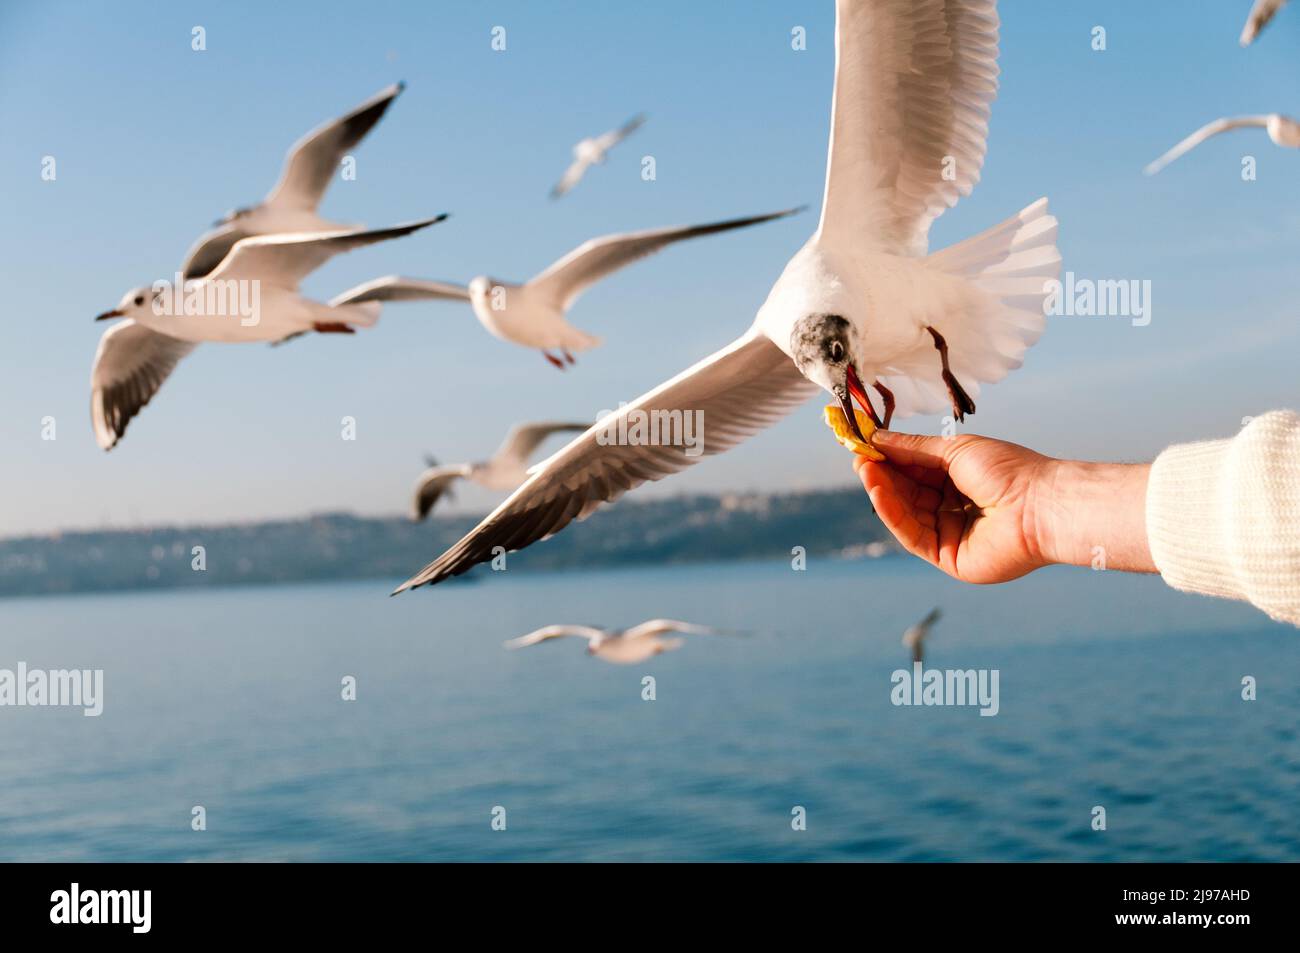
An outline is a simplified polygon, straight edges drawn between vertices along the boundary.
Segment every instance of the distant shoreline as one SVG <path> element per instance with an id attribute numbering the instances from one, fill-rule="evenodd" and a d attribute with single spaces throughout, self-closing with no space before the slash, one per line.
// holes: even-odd
<path id="1" fill-rule="evenodd" d="M 348 514 L 326 514 L 302 518 L 227 525 L 69 532 L 0 540 L 0 597 L 208 588 L 312 582 L 406 579 L 478 523 L 479 516 L 443 516 L 418 525 L 400 517 L 361 517 Z M 893 545 L 860 489 L 842 489 L 787 493 L 739 493 L 624 502 L 599 512 L 541 545 L 507 556 L 509 566 L 559 570 L 795 558 L 795 546 L 808 557 L 881 555 Z M 491 570 L 480 569 L 456 581 L 471 581 Z"/>

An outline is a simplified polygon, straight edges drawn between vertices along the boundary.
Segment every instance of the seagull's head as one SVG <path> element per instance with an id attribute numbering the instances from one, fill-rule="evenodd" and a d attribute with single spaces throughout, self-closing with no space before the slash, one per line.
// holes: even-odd
<path id="1" fill-rule="evenodd" d="M 153 305 L 160 293 L 147 285 L 130 290 L 124 295 L 115 308 L 97 315 L 93 320 L 98 321 L 121 317 L 126 318 L 139 319 L 147 314 L 152 314 Z"/>
<path id="2" fill-rule="evenodd" d="M 856 336 L 852 323 L 840 315 L 824 313 L 806 315 L 795 323 L 790 340 L 790 354 L 799 371 L 809 380 L 831 393 L 839 402 L 854 436 L 866 443 L 857 423 L 852 402 L 854 398 L 865 411 L 871 406 L 855 366 Z"/>

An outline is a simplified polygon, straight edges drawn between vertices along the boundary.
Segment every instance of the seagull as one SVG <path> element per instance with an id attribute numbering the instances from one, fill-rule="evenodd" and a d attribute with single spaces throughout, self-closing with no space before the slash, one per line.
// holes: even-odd
<path id="1" fill-rule="evenodd" d="M 496 338 L 540 350 L 548 362 L 559 369 L 576 362 L 572 352 L 598 347 L 602 340 L 567 323 L 566 311 L 585 290 L 602 278 L 639 259 L 659 251 L 676 242 L 754 225 L 791 215 L 803 209 L 795 208 L 773 213 L 694 226 L 679 226 L 603 236 L 587 241 L 523 284 L 514 284 L 483 275 L 473 278 L 467 286 L 392 275 L 363 284 L 340 296 L 339 302 L 360 303 L 430 299 L 467 301 L 481 324 Z"/>
<path id="2" fill-rule="evenodd" d="M 427 459 L 428 468 L 418 477 L 413 498 L 411 516 L 414 521 L 424 520 L 443 495 L 451 496 L 451 484 L 460 479 L 466 479 L 492 490 L 512 491 L 527 479 L 527 460 L 548 437 L 556 433 L 585 431 L 589 425 L 585 423 L 542 422 L 517 424 L 511 428 L 497 451 L 486 461 L 446 465 L 439 465 L 431 458 Z"/>
<path id="3" fill-rule="evenodd" d="M 1255 0 L 1239 40 L 1241 47 L 1249 46 L 1261 31 L 1287 2 L 1287 0 Z"/>
<path id="4" fill-rule="evenodd" d="M 546 626 L 524 636 L 504 642 L 505 648 L 516 649 L 539 644 L 556 638 L 575 637 L 588 639 L 587 654 L 615 664 L 634 664 L 679 647 L 686 641 L 680 638 L 664 638 L 664 634 L 672 632 L 696 635 L 724 634 L 721 630 L 679 621 L 664 619 L 654 619 L 625 630 L 614 630 L 582 625 L 563 624 Z"/>
<path id="5" fill-rule="evenodd" d="M 376 124 L 396 97 L 404 88 L 403 82 L 388 87 L 347 114 L 323 125 L 301 138 L 288 152 L 279 181 L 260 204 L 231 211 L 216 223 L 216 228 L 200 237 L 188 252 L 181 269 L 186 280 L 201 277 L 219 265 L 235 243 L 244 238 L 266 234 L 296 232 L 321 232 L 361 228 L 332 222 L 317 216 L 317 209 L 342 160 Z"/>
<path id="6" fill-rule="evenodd" d="M 1147 165 L 1144 170 L 1146 175 L 1154 175 L 1170 163 L 1206 140 L 1223 132 L 1241 128 L 1264 128 L 1275 145 L 1292 148 L 1300 148 L 1300 122 L 1280 114 L 1265 114 L 1215 119 L 1184 139 L 1159 158 Z"/>
<path id="7" fill-rule="evenodd" d="M 1045 325 L 1044 301 L 1061 267 L 1055 244 L 1057 225 L 1043 198 L 998 226 L 936 253 L 928 254 L 928 231 L 934 219 L 975 186 L 984 157 L 987 123 L 997 87 L 998 19 L 994 0 L 935 0 L 926 3 L 837 0 L 835 83 L 826 185 L 820 226 L 779 277 L 748 332 L 605 418 L 532 470 L 530 478 L 468 534 L 395 591 L 438 582 L 492 558 L 495 546 L 514 551 L 548 537 L 647 480 L 658 480 L 734 446 L 794 410 L 821 389 L 837 399 L 860 440 L 852 400 L 880 422 L 863 382 L 870 381 L 883 402 L 885 427 L 894 413 L 972 413 L 979 383 L 997 381 L 1018 365 Z M 702 449 L 623 439 L 630 419 L 698 410 L 706 423 Z"/>
<path id="8" fill-rule="evenodd" d="M 922 662 L 924 649 L 923 643 L 933 625 L 941 616 L 940 608 L 936 607 L 920 621 L 906 630 L 902 638 L 902 645 L 911 651 L 913 662 L 918 663 Z"/>
<path id="9" fill-rule="evenodd" d="M 573 148 L 574 160 L 560 180 L 552 189 L 550 195 L 553 200 L 564 195 L 579 183 L 593 164 L 605 164 L 608 151 L 645 123 L 647 117 L 643 114 L 638 114 L 621 127 L 598 136 L 581 140 Z"/>
<path id="10" fill-rule="evenodd" d="M 129 290 L 116 307 L 97 316 L 96 321 L 125 317 L 102 334 L 91 374 L 91 417 L 97 444 L 110 451 L 123 436 L 130 420 L 150 401 L 179 362 L 200 343 L 208 341 L 234 343 L 281 340 L 311 331 L 326 333 L 354 333 L 354 326 L 372 327 L 379 318 L 377 305 L 326 304 L 302 297 L 297 290 L 300 281 L 334 255 L 377 242 L 407 235 L 444 219 L 445 215 L 385 229 L 260 236 L 239 240 L 214 272 L 179 289 L 162 282 Z"/>

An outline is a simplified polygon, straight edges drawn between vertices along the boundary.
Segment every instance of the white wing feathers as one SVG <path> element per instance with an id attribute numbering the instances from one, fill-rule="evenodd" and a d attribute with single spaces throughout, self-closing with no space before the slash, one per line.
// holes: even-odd
<path id="1" fill-rule="evenodd" d="M 851 247 L 869 246 L 888 253 L 918 256 L 926 254 L 930 223 L 978 183 L 984 158 L 991 105 L 997 93 L 998 18 L 995 0 L 837 0 L 836 72 L 826 187 L 820 231 L 822 240 Z"/>

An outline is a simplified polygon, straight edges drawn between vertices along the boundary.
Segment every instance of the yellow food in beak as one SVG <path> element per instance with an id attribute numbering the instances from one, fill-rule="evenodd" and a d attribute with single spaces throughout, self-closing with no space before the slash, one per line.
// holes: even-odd
<path id="1" fill-rule="evenodd" d="M 824 420 L 834 433 L 837 440 L 841 445 L 855 453 L 874 461 L 883 461 L 886 457 L 869 444 L 860 442 L 851 431 L 845 414 L 841 407 L 831 403 L 824 408 Z M 876 428 L 869 416 L 863 411 L 855 407 L 854 410 L 857 423 L 864 437 L 870 439 Z"/>

